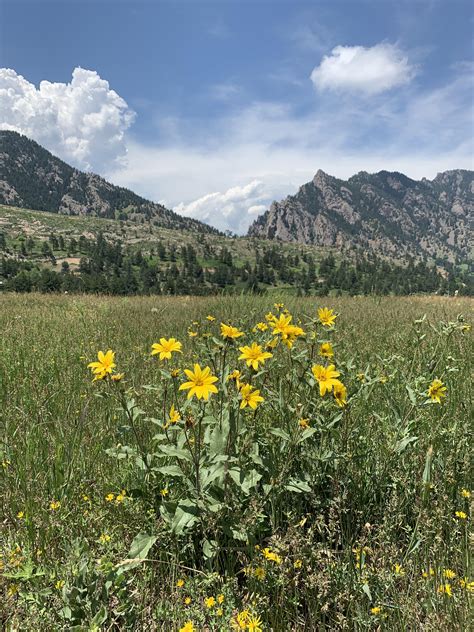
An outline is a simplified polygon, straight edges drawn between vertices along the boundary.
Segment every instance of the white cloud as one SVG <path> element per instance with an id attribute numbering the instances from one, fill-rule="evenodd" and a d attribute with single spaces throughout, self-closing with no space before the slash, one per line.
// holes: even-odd
<path id="1" fill-rule="evenodd" d="M 266 190 L 263 182 L 256 179 L 243 186 L 235 186 L 223 192 L 216 192 L 205 195 L 187 204 L 181 203 L 175 206 L 173 210 L 180 214 L 190 216 L 209 223 L 223 231 L 228 230 L 239 233 L 245 232 L 249 223 L 252 219 L 247 216 L 263 212 L 267 208 L 265 204 L 255 204 L 258 202 L 269 201 L 271 195 Z"/>
<path id="2" fill-rule="evenodd" d="M 410 63 L 406 54 L 395 45 L 386 43 L 380 43 L 372 47 L 354 46 L 336 46 L 329 55 L 324 56 L 319 66 L 315 67 L 311 74 L 311 79 L 316 88 L 322 91 L 327 90 L 359 92 L 371 95 L 378 94 L 409 82 L 415 74 L 415 68 Z"/>
<path id="3" fill-rule="evenodd" d="M 100 78 L 97 72 L 78 68 L 73 70 L 71 83 L 54 83 L 42 80 L 38 89 L 31 83 L 11 69 L 0 68 L 0 129 L 14 130 L 24 134 L 33 139 L 66 161 L 82 169 L 101 171 L 108 170 L 115 165 L 121 164 L 126 154 L 125 132 L 132 123 L 135 115 L 124 100 L 114 91 L 110 89 L 108 82 Z"/>
<path id="4" fill-rule="evenodd" d="M 322 96 L 314 107 L 302 115 L 287 104 L 258 102 L 248 105 L 214 121 L 214 126 L 177 119 L 175 124 L 186 133 L 165 137 L 161 146 L 146 146 L 136 141 L 129 144 L 129 163 L 126 169 L 110 174 L 113 181 L 154 199 L 165 199 L 177 210 L 225 229 L 243 233 L 258 213 L 263 212 L 273 200 L 280 200 L 311 179 L 319 168 L 337 177 L 345 179 L 360 171 L 375 172 L 382 170 L 399 171 L 415 179 L 432 178 L 440 171 L 457 168 L 473 168 L 472 121 L 472 75 L 470 67 L 453 68 L 452 81 L 437 88 L 399 93 L 380 97 L 368 108 L 365 101 L 338 98 L 336 106 L 333 99 Z M 249 184 L 255 181 L 263 183 L 254 189 Z"/>

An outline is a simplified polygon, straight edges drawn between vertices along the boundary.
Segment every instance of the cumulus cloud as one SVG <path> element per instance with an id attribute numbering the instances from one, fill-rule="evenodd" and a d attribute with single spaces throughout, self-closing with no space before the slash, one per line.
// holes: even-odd
<path id="1" fill-rule="evenodd" d="M 133 122 L 135 114 L 121 97 L 94 71 L 75 67 L 70 83 L 42 81 L 38 88 L 12 69 L 0 68 L 0 129 L 17 131 L 33 139 L 66 161 L 82 169 L 104 172 L 123 163 L 126 153 L 125 132 Z"/>
<path id="2" fill-rule="evenodd" d="M 175 206 L 173 210 L 180 214 L 189 216 L 211 224 L 223 231 L 229 230 L 233 232 L 241 233 L 245 231 L 249 224 L 257 215 L 265 210 L 267 206 L 257 202 L 270 201 L 270 194 L 265 188 L 264 183 L 258 180 L 254 180 L 243 186 L 237 186 L 230 188 L 224 192 L 216 192 L 205 195 L 187 204 L 181 203 Z"/>
<path id="3" fill-rule="evenodd" d="M 311 79 L 316 88 L 321 91 L 328 90 L 357 92 L 372 95 L 378 94 L 409 82 L 415 74 L 415 68 L 410 63 L 406 54 L 395 45 L 387 43 L 380 43 L 372 47 L 354 46 L 336 46 L 329 55 L 324 56 L 319 66 L 315 67 L 311 74 Z"/>

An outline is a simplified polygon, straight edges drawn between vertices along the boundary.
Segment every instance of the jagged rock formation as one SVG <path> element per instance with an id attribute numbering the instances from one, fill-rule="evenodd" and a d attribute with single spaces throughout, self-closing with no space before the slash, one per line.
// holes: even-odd
<path id="1" fill-rule="evenodd" d="M 297 193 L 275 203 L 251 225 L 248 234 L 255 237 L 336 247 L 342 250 L 362 249 L 397 259 L 410 255 L 452 260 L 456 258 L 466 259 L 470 257 L 472 246 L 472 223 L 474 207 L 474 171 L 454 170 L 440 173 L 431 181 L 425 178 L 420 181 L 415 181 L 400 173 L 383 171 L 372 175 L 362 171 L 345 181 L 328 175 L 319 169 L 312 181 L 302 186 Z"/>
<path id="2" fill-rule="evenodd" d="M 70 215 L 86 215 L 116 219 L 145 217 L 153 220 L 153 224 L 168 228 L 185 229 L 201 232 L 219 232 L 213 228 L 199 221 L 181 216 L 161 205 L 149 201 L 124 188 L 113 185 L 97 175 L 80 171 L 70 166 L 27 137 L 11 131 L 0 131 L 0 204 Z"/>

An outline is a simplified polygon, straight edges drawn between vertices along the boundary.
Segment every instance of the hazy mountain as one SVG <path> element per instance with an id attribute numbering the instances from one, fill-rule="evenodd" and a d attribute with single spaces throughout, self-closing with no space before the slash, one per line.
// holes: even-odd
<path id="1" fill-rule="evenodd" d="M 27 137 L 11 131 L 0 131 L 0 204 L 70 215 L 85 215 L 118 219 L 147 217 L 151 219 L 155 225 L 168 228 L 187 229 L 199 232 L 217 232 L 215 229 L 199 221 L 181 216 L 161 205 L 149 201 L 124 188 L 113 185 L 97 175 L 80 171 L 70 166 Z"/>
<path id="2" fill-rule="evenodd" d="M 266 212 L 255 220 L 249 229 L 249 236 L 278 240 L 336 247 L 341 250 L 359 248 L 400 259 L 408 254 L 455 258 L 468 258 L 472 247 L 472 224 L 474 205 L 474 171 L 454 170 L 441 173 L 432 180 L 415 181 L 400 173 L 382 171 L 375 174 L 360 172 L 346 181 L 330 176 L 319 170 L 311 182 L 303 185 L 297 193 L 280 202 L 274 202 Z"/>

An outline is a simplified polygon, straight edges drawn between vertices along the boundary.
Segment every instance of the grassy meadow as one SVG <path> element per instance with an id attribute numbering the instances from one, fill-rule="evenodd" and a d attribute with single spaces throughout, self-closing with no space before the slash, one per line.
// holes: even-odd
<path id="1" fill-rule="evenodd" d="M 10 630 L 270 631 L 307 630 L 468 630 L 471 621 L 474 583 L 470 545 L 472 473 L 472 300 L 467 298 L 284 298 L 285 305 L 274 306 L 275 297 L 118 297 L 0 294 L 0 489 L 2 508 L 0 535 L 0 628 Z M 88 365 L 111 348 L 116 366 L 96 381 Z M 183 344 L 168 359 L 151 356 L 152 345 L 172 336 Z M 209 368 L 217 391 L 200 392 L 194 364 Z M 255 342 L 261 348 L 249 366 L 239 349 Z M 325 326 L 318 318 L 318 307 L 333 308 L 336 320 Z M 187 379 L 197 385 L 202 400 L 181 386 Z M 220 323 L 235 326 L 234 337 L 222 337 Z M 339 375 L 326 376 L 332 364 Z"/>

